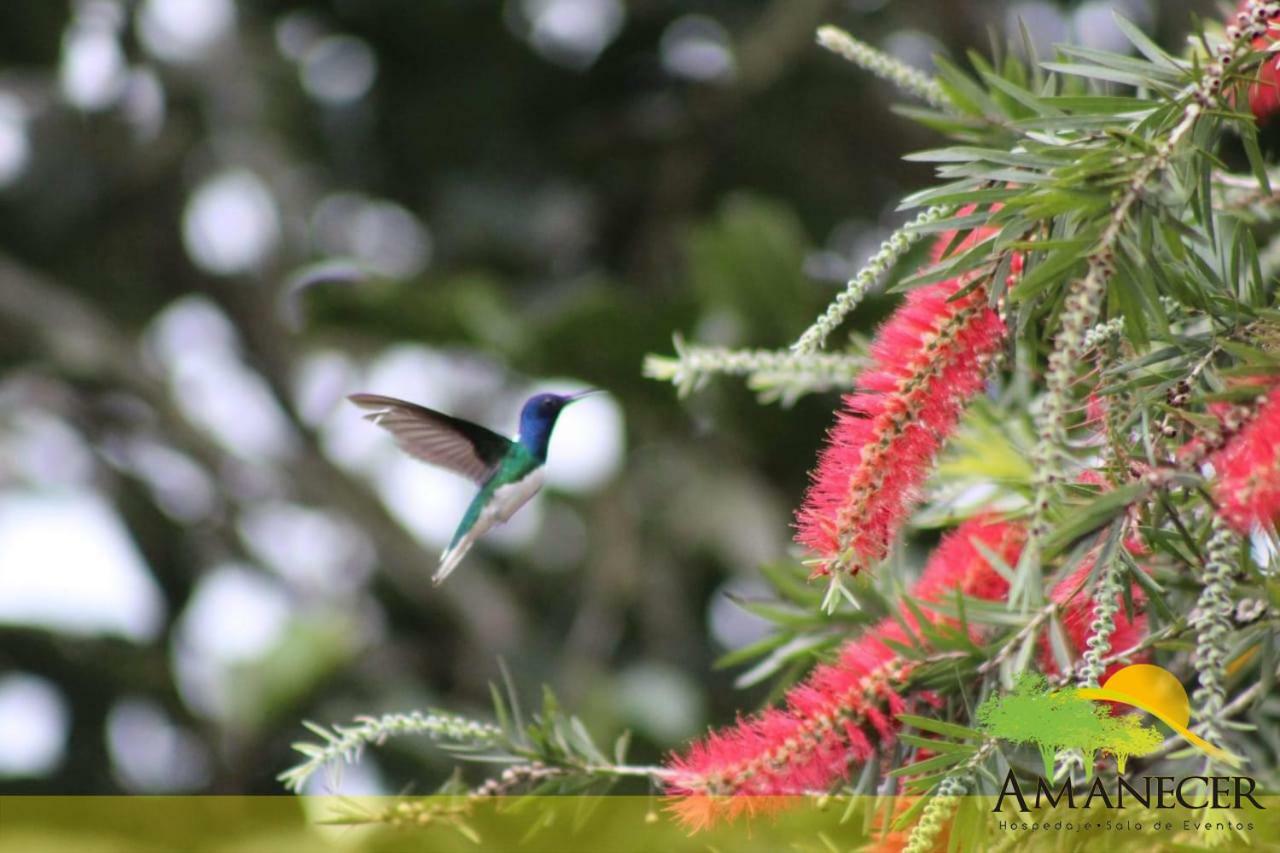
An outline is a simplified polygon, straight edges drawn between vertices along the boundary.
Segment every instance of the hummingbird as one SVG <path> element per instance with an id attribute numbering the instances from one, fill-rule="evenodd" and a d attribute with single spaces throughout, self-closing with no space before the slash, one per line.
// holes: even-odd
<path id="1" fill-rule="evenodd" d="M 521 409 L 518 435 L 512 440 L 478 424 L 402 400 L 381 395 L 361 393 L 348 396 L 349 401 L 371 413 L 364 418 L 392 433 L 399 448 L 410 456 L 468 478 L 480 486 L 442 557 L 431 581 L 438 586 L 455 570 L 475 541 L 496 524 L 506 522 L 541 489 L 550 435 L 563 408 L 597 390 L 592 389 L 569 395 L 541 393 L 529 398 Z"/>

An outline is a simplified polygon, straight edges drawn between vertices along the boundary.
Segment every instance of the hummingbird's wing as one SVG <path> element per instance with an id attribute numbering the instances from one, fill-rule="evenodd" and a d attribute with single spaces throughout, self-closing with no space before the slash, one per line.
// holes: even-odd
<path id="1" fill-rule="evenodd" d="M 371 411 L 365 418 L 391 432 L 400 448 L 410 455 L 427 463 L 445 468 L 469 478 L 478 484 L 483 484 L 494 471 L 512 444 L 510 440 L 477 424 L 395 398 L 371 394 L 353 394 L 348 399 L 358 406 Z"/>

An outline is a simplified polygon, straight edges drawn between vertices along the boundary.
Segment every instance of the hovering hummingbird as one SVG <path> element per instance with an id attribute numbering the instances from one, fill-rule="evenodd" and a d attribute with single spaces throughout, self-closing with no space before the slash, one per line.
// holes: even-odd
<path id="1" fill-rule="evenodd" d="M 496 523 L 504 523 L 540 490 L 550 437 L 559 414 L 569 404 L 597 391 L 593 389 L 568 396 L 543 392 L 528 399 L 521 410 L 519 432 L 512 441 L 480 425 L 395 398 L 371 394 L 353 394 L 348 399 L 361 408 L 372 411 L 364 418 L 392 433 L 400 449 L 418 459 L 468 477 L 481 487 L 464 515 L 449 546 L 442 553 L 440 564 L 432 579 L 438 586 L 459 564 L 474 542 Z"/>

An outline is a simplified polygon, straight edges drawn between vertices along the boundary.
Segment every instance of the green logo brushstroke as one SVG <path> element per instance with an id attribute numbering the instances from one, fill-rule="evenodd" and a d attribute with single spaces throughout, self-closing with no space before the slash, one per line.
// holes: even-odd
<path id="1" fill-rule="evenodd" d="M 1052 690 L 1042 675 L 1027 673 L 1021 676 L 1010 694 L 989 696 L 976 711 L 980 728 L 992 735 L 1011 742 L 1035 745 L 1041 753 L 1045 778 L 1052 778 L 1055 753 L 1065 749 L 1079 749 L 1084 753 L 1086 778 L 1091 777 L 1096 754 L 1100 751 L 1115 756 L 1119 771 L 1123 774 L 1128 757 L 1147 755 L 1159 748 L 1164 739 L 1155 727 L 1144 725 L 1139 717 L 1131 714 L 1113 715 L 1109 705 L 1083 696 L 1075 689 Z"/>

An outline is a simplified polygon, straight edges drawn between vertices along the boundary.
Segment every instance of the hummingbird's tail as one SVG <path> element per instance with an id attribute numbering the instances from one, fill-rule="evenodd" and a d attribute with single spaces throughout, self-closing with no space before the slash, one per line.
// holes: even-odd
<path id="1" fill-rule="evenodd" d="M 440 563 L 438 568 L 432 577 L 433 584 L 438 586 L 457 568 L 471 547 L 478 535 L 473 527 L 471 531 L 454 542 L 442 553 Z"/>

